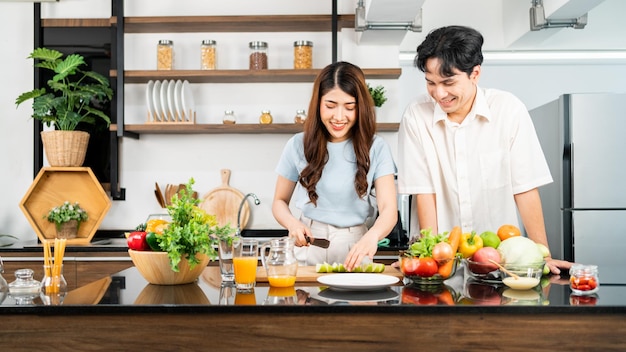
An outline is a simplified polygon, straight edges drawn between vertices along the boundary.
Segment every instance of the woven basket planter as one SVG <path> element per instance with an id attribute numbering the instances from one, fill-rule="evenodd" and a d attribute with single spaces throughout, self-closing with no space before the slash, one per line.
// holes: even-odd
<path id="1" fill-rule="evenodd" d="M 41 132 L 41 137 L 45 153 L 50 166 L 57 167 L 78 167 L 83 165 L 87 149 L 89 138 L 89 133 L 82 131 L 58 131 L 45 131 Z"/>

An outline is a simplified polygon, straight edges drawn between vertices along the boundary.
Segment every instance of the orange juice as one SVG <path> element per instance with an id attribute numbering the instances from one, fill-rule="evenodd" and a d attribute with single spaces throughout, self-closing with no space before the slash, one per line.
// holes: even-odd
<path id="1" fill-rule="evenodd" d="M 237 291 L 235 297 L 234 304 L 237 305 L 256 305 L 256 297 L 254 292 L 243 292 Z"/>
<path id="2" fill-rule="evenodd" d="M 254 284 L 256 280 L 256 276 L 257 266 L 258 261 L 257 257 L 234 257 L 233 260 L 234 271 L 235 281 L 238 284 Z"/>
<path id="3" fill-rule="evenodd" d="M 289 287 L 294 286 L 296 280 L 296 276 L 269 276 L 268 279 L 270 286 L 277 287 Z"/>

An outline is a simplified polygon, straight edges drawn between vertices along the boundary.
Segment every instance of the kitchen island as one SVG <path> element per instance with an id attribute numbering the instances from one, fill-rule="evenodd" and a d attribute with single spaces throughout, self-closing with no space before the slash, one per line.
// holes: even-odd
<path id="1" fill-rule="evenodd" d="M 602 286 L 596 295 L 589 297 L 573 296 L 565 278 L 553 277 L 528 295 L 506 295 L 506 288 L 496 284 L 472 286 L 475 282 L 465 278 L 461 269 L 445 285 L 434 288 L 400 284 L 369 292 L 350 292 L 333 290 L 312 282 L 298 283 L 292 291 L 278 290 L 259 283 L 252 294 L 240 294 L 227 285 L 221 285 L 216 266 L 208 266 L 197 282 L 189 285 L 161 286 L 148 284 L 134 267 L 125 270 L 70 292 L 62 306 L 43 306 L 37 297 L 30 305 L 17 305 L 12 297 L 6 297 L 0 306 L 0 340 L 4 349 L 15 351 L 51 348 L 56 351 L 73 350 L 130 350 L 138 348 L 154 351 L 242 350 L 265 351 L 299 350 L 390 351 L 394 350 L 481 351 L 485 350 L 522 351 L 532 350 L 605 351 L 626 349 L 626 286 Z"/>

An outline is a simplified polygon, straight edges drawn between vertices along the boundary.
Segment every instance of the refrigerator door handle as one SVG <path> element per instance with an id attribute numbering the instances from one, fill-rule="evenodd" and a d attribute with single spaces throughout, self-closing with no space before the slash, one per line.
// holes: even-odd
<path id="1" fill-rule="evenodd" d="M 574 143 L 570 143 L 569 148 L 569 168 L 568 172 L 567 181 L 569 181 L 569 199 L 570 205 L 569 203 L 568 207 L 573 207 L 575 203 L 576 204 L 574 199 L 575 195 L 574 189 L 574 181 L 575 183 L 574 176 L 573 178 L 575 168 L 574 167 Z"/>

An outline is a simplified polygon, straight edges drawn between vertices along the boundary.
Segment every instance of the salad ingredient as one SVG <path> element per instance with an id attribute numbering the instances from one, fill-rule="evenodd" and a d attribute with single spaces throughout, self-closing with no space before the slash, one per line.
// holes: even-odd
<path id="1" fill-rule="evenodd" d="M 500 254 L 503 263 L 508 264 L 515 263 L 513 264 L 520 265 L 535 264 L 543 262 L 544 258 L 535 242 L 528 238 L 520 236 L 512 237 L 506 240 L 502 241 L 497 250 Z"/>
<path id="2" fill-rule="evenodd" d="M 461 235 L 461 239 L 458 250 L 461 254 L 463 258 L 468 258 L 472 256 L 477 250 L 483 247 L 483 241 L 481 237 L 474 232 L 469 233 L 465 233 Z"/>
<path id="3" fill-rule="evenodd" d="M 488 247 L 497 248 L 501 242 L 501 241 L 497 234 L 491 231 L 486 231 L 480 234 L 481 239 L 482 238 L 484 247 Z"/>
<path id="4" fill-rule="evenodd" d="M 505 224 L 505 225 L 500 226 L 498 230 L 497 229 L 497 234 L 501 241 L 503 241 L 512 237 L 514 237 L 521 236 L 521 232 L 520 230 L 517 226 L 509 224 Z"/>

